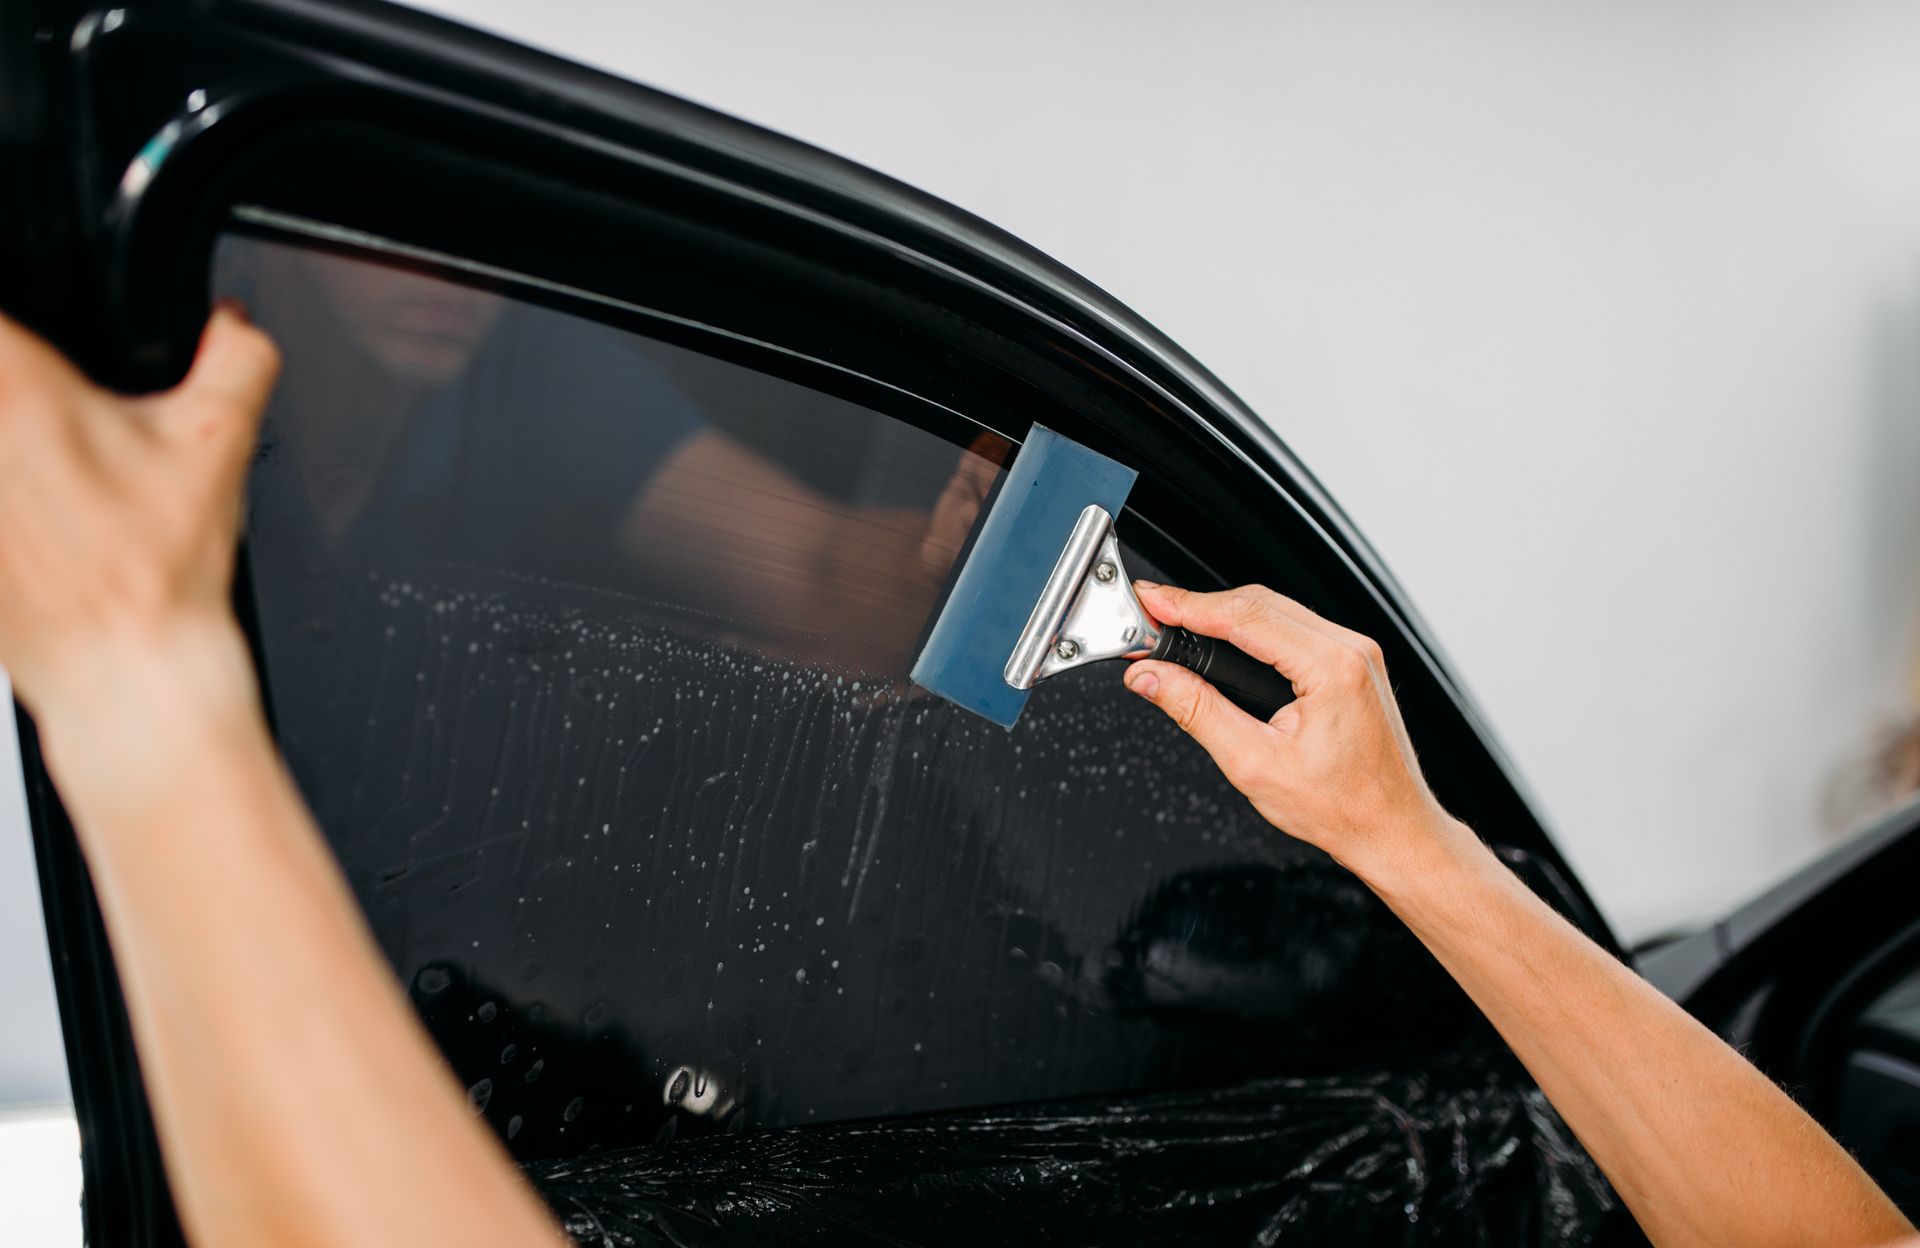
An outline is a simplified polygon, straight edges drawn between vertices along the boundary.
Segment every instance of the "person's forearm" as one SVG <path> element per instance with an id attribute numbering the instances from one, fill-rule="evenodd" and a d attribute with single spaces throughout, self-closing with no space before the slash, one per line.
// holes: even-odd
<path id="1" fill-rule="evenodd" d="M 1203 594 L 1141 582 L 1135 586 L 1155 619 L 1227 640 L 1286 675 L 1297 698 L 1263 723 L 1246 715 L 1198 676 L 1174 664 L 1145 659 L 1129 668 L 1127 686 L 1159 707 L 1206 748 L 1228 778 L 1274 826 L 1323 849 L 1369 884 L 1409 926 L 1491 1020 L 1614 1185 L 1646 1233 L 1662 1248 L 1686 1245 L 1882 1245 L 1912 1230 L 1866 1175 L 1808 1116 L 1731 1049 L 1562 919 L 1518 881 L 1469 830 L 1446 814 L 1422 775 L 1378 644 L 1262 587 Z"/>
<path id="2" fill-rule="evenodd" d="M 1851 1158 L 1778 1088 L 1698 1022 L 1553 912 L 1463 827 L 1451 822 L 1435 836 L 1402 838 L 1400 844 L 1423 847 L 1392 862 L 1360 865 L 1360 873 L 1427 946 L 1491 1020 L 1610 1180 L 1658 1248 L 1686 1245 L 1864 1245 L 1886 1243 L 1912 1229 Z"/>
<path id="3" fill-rule="evenodd" d="M 76 824 L 95 880 L 130 1010 L 143 1071 L 183 1219 L 195 1244 L 527 1244 L 552 1242 L 558 1234 L 530 1190 L 468 1108 L 405 1001 L 264 730 L 238 633 L 218 626 L 167 641 L 164 662 L 140 652 L 94 662 L 41 725 L 51 769 Z"/>

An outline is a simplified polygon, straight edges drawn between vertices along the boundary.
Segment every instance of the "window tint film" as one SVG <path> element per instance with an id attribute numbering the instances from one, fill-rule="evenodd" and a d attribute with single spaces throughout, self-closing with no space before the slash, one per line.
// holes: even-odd
<path id="1" fill-rule="evenodd" d="M 1326 1071 L 1445 1046 L 1465 1016 L 1457 994 L 1372 898 L 1322 857 L 1268 830 L 1194 746 L 1101 665 L 1046 682 L 1011 733 L 918 692 L 904 680 L 914 647 L 1009 447 L 1001 439 L 930 430 L 772 374 L 508 295 L 355 254 L 236 236 L 222 242 L 215 285 L 245 300 L 286 358 L 253 475 L 247 551 L 272 708 L 285 753 L 398 975 L 481 1112 L 521 1158 L 566 1156 L 689 1132 L 839 1120 L 1104 1092 L 1222 1084 L 1248 1075 Z M 1171 555 L 1132 550 L 1136 571 L 1192 581 Z"/>

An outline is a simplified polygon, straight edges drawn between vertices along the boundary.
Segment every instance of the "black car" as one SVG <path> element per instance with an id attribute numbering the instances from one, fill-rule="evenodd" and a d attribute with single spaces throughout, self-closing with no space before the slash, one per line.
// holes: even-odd
<path id="1" fill-rule="evenodd" d="M 904 674 L 966 536 L 955 483 L 989 483 L 1036 421 L 1142 470 L 1119 530 L 1136 572 L 1198 588 L 1263 581 L 1381 641 L 1432 786 L 1534 889 L 1607 949 L 1620 951 L 1421 623 L 1375 556 L 1264 421 L 1135 313 L 1002 232 L 873 172 L 701 108 L 408 10 L 354 0 L 135 0 L 114 8 L 15 0 L 0 10 L 0 299 L 108 384 L 151 389 L 181 375 L 212 298 L 239 298 L 286 356 L 255 464 L 238 596 L 281 745 L 400 979 L 482 1114 L 581 1243 L 1591 1243 L 1634 1234 L 1603 1178 L 1471 1003 L 1373 897 L 1324 857 L 1267 829 L 1193 745 L 1101 668 L 1045 684 L 1011 733 L 913 691 Z M 1914 980 L 1920 809 L 1909 808 L 1752 909 L 1649 958 L 1647 971 L 1806 1098 L 1912 1207 L 1920 1084 Z M 135 1246 L 179 1241 L 111 955 L 79 850 L 23 720 L 30 807 L 83 1152 L 89 1242 Z"/>

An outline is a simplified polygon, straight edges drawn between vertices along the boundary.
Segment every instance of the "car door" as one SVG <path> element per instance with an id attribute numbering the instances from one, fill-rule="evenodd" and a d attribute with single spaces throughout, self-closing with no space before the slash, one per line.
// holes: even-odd
<path id="1" fill-rule="evenodd" d="M 1847 1147 L 1911 1218 L 1920 1217 L 1920 907 L 1913 882 L 1920 878 L 1920 799 L 1886 812 L 1850 839 L 1731 914 L 1690 936 L 1641 952 L 1637 969 L 1784 1086 Z"/>
<path id="2" fill-rule="evenodd" d="M 1541 893 L 1607 948 L 1617 948 L 1410 607 L 1359 536 L 1271 432 L 1207 371 L 1113 299 L 992 227 L 864 169 L 703 109 L 397 7 L 290 0 L 83 7 L 37 0 L 5 11 L 8 306 L 112 385 L 157 387 L 180 375 L 211 297 L 241 298 L 287 357 L 256 461 L 237 594 L 281 745 L 388 957 L 473 1104 L 584 1242 L 1084 1241 L 1130 1233 L 1308 1242 L 1586 1242 L 1618 1225 L 1606 1185 L 1469 1003 L 1371 895 L 1329 861 L 1264 827 L 1193 746 L 1100 667 L 1049 681 L 1011 734 L 916 693 L 903 677 L 979 498 L 1036 420 L 1142 470 L 1119 530 L 1138 572 L 1197 587 L 1266 582 L 1381 640 L 1434 789 Z M 23 717 L 24 766 L 85 1162 L 89 1236 L 120 1245 L 177 1239 L 121 996 L 84 865 Z"/>

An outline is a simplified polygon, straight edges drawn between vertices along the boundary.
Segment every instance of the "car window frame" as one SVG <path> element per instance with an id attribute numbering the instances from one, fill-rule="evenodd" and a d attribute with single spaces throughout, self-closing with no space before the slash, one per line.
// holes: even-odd
<path id="1" fill-rule="evenodd" d="M 89 15 L 49 49 L 44 94 L 66 139 L 43 219 L 73 222 L 28 264 L 16 307 L 102 380 L 132 389 L 162 385 L 183 373 L 206 308 L 210 249 L 241 203 L 327 223 L 616 298 L 636 280 L 631 248 L 580 254 L 586 238 L 660 241 L 724 260 L 728 275 L 767 273 L 781 297 L 704 299 L 690 289 L 626 300 L 663 327 L 890 391 L 975 420 L 1016 441 L 1036 418 L 1125 461 L 1156 466 L 1135 492 L 1136 541 L 1161 541 L 1226 584 L 1292 570 L 1287 586 L 1310 602 L 1342 600 L 1350 623 L 1378 636 L 1398 677 L 1412 730 L 1447 802 L 1488 836 L 1545 864 L 1537 888 L 1607 948 L 1619 946 L 1556 850 L 1487 727 L 1383 565 L 1266 423 L 1149 324 L 1076 275 L 969 215 L 838 158 L 693 105 L 419 13 L 345 1 L 237 0 L 214 11 L 149 4 Z M 22 713 L 22 756 L 68 1057 L 84 1139 L 89 1235 L 103 1243 L 172 1243 L 178 1239 L 110 949 L 78 846 Z M 388 202 L 355 202 L 373 167 L 350 139 L 382 134 L 424 170 L 460 166 L 494 194 L 520 194 L 511 212 L 445 183 L 427 201 L 387 185 Z M 459 221 L 437 207 L 444 202 L 486 203 L 485 221 Z M 249 585 L 240 578 L 235 603 L 257 648 Z M 968 369 L 964 401 L 944 374 Z M 538 259 L 540 247 L 573 249 L 562 262 Z M 816 324 L 805 291 L 834 313 Z M 867 341 L 831 340 L 862 323 Z"/>

